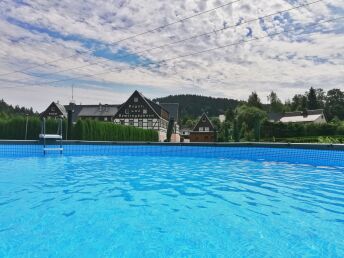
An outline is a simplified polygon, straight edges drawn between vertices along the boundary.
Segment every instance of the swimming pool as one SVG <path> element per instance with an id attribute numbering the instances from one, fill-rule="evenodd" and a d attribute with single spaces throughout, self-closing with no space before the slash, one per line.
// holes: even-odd
<path id="1" fill-rule="evenodd" d="M 115 152 L 104 151 L 104 147 L 94 146 L 88 153 L 85 146 L 75 148 L 70 146 L 64 155 L 43 155 L 30 149 L 30 155 L 18 155 L 18 149 L 29 147 L 6 146 L 13 149 L 10 155 L 0 155 L 0 257 L 294 257 L 344 257 L 344 168 L 341 162 L 342 153 L 335 153 L 331 164 L 319 164 L 315 151 L 302 150 L 292 151 L 282 159 L 262 160 L 263 154 L 285 154 L 287 150 L 273 149 L 241 149 L 239 154 L 235 148 L 226 153 L 227 149 L 207 149 L 200 147 L 188 151 L 189 155 L 168 148 L 153 146 L 144 149 L 136 146 L 118 146 Z M 300 164 L 301 157 L 314 157 L 313 164 Z M 329 154 L 319 152 L 319 156 L 327 158 Z"/>

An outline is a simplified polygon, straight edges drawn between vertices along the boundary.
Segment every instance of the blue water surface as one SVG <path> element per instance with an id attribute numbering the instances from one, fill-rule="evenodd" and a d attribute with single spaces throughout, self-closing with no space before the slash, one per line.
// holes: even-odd
<path id="1" fill-rule="evenodd" d="M 298 164 L 218 158 L 139 156 L 61 156 L 0 158 L 0 257 L 344 257 L 344 169 L 340 167 L 324 167 Z"/>

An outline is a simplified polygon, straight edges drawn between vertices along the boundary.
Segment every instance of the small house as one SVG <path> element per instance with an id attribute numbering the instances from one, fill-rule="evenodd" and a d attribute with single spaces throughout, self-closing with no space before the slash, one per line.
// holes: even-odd
<path id="1" fill-rule="evenodd" d="M 207 115 L 204 112 L 203 114 L 192 131 L 191 131 L 189 136 L 190 142 L 215 142 L 216 138 L 216 132 L 214 127 Z"/>

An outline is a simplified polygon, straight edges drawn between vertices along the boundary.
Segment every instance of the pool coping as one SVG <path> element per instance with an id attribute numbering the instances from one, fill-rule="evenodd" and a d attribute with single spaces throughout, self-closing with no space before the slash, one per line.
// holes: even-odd
<path id="1" fill-rule="evenodd" d="M 133 142 L 111 141 L 92 141 L 70 140 L 66 140 L 62 141 L 62 145 L 122 145 L 155 146 L 183 146 L 206 147 L 251 147 L 274 148 L 281 148 L 304 149 L 327 150 L 337 150 L 344 151 L 344 144 L 325 144 L 303 143 L 293 143 L 255 142 L 246 142 L 224 143 L 220 142 L 210 143 L 187 143 L 153 142 Z M 41 145 L 40 140 L 0 140 L 0 145 Z"/>

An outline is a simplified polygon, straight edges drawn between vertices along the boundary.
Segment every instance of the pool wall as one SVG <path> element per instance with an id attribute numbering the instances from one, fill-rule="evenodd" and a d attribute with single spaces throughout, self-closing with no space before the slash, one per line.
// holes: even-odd
<path id="1" fill-rule="evenodd" d="M 305 164 L 331 166 L 344 166 L 344 145 L 314 144 L 294 144 L 272 143 L 213 143 L 209 144 L 175 143 L 151 143 L 119 142 L 98 142 L 76 141 L 63 141 L 63 156 L 88 155 L 128 155 L 169 156 L 215 158 L 226 158 L 252 160 L 259 160 L 296 163 Z M 0 141 L 0 157 L 40 156 L 44 156 L 42 145 L 37 141 Z M 57 152 L 48 152 L 47 156 L 56 155 L 61 155 Z"/>

